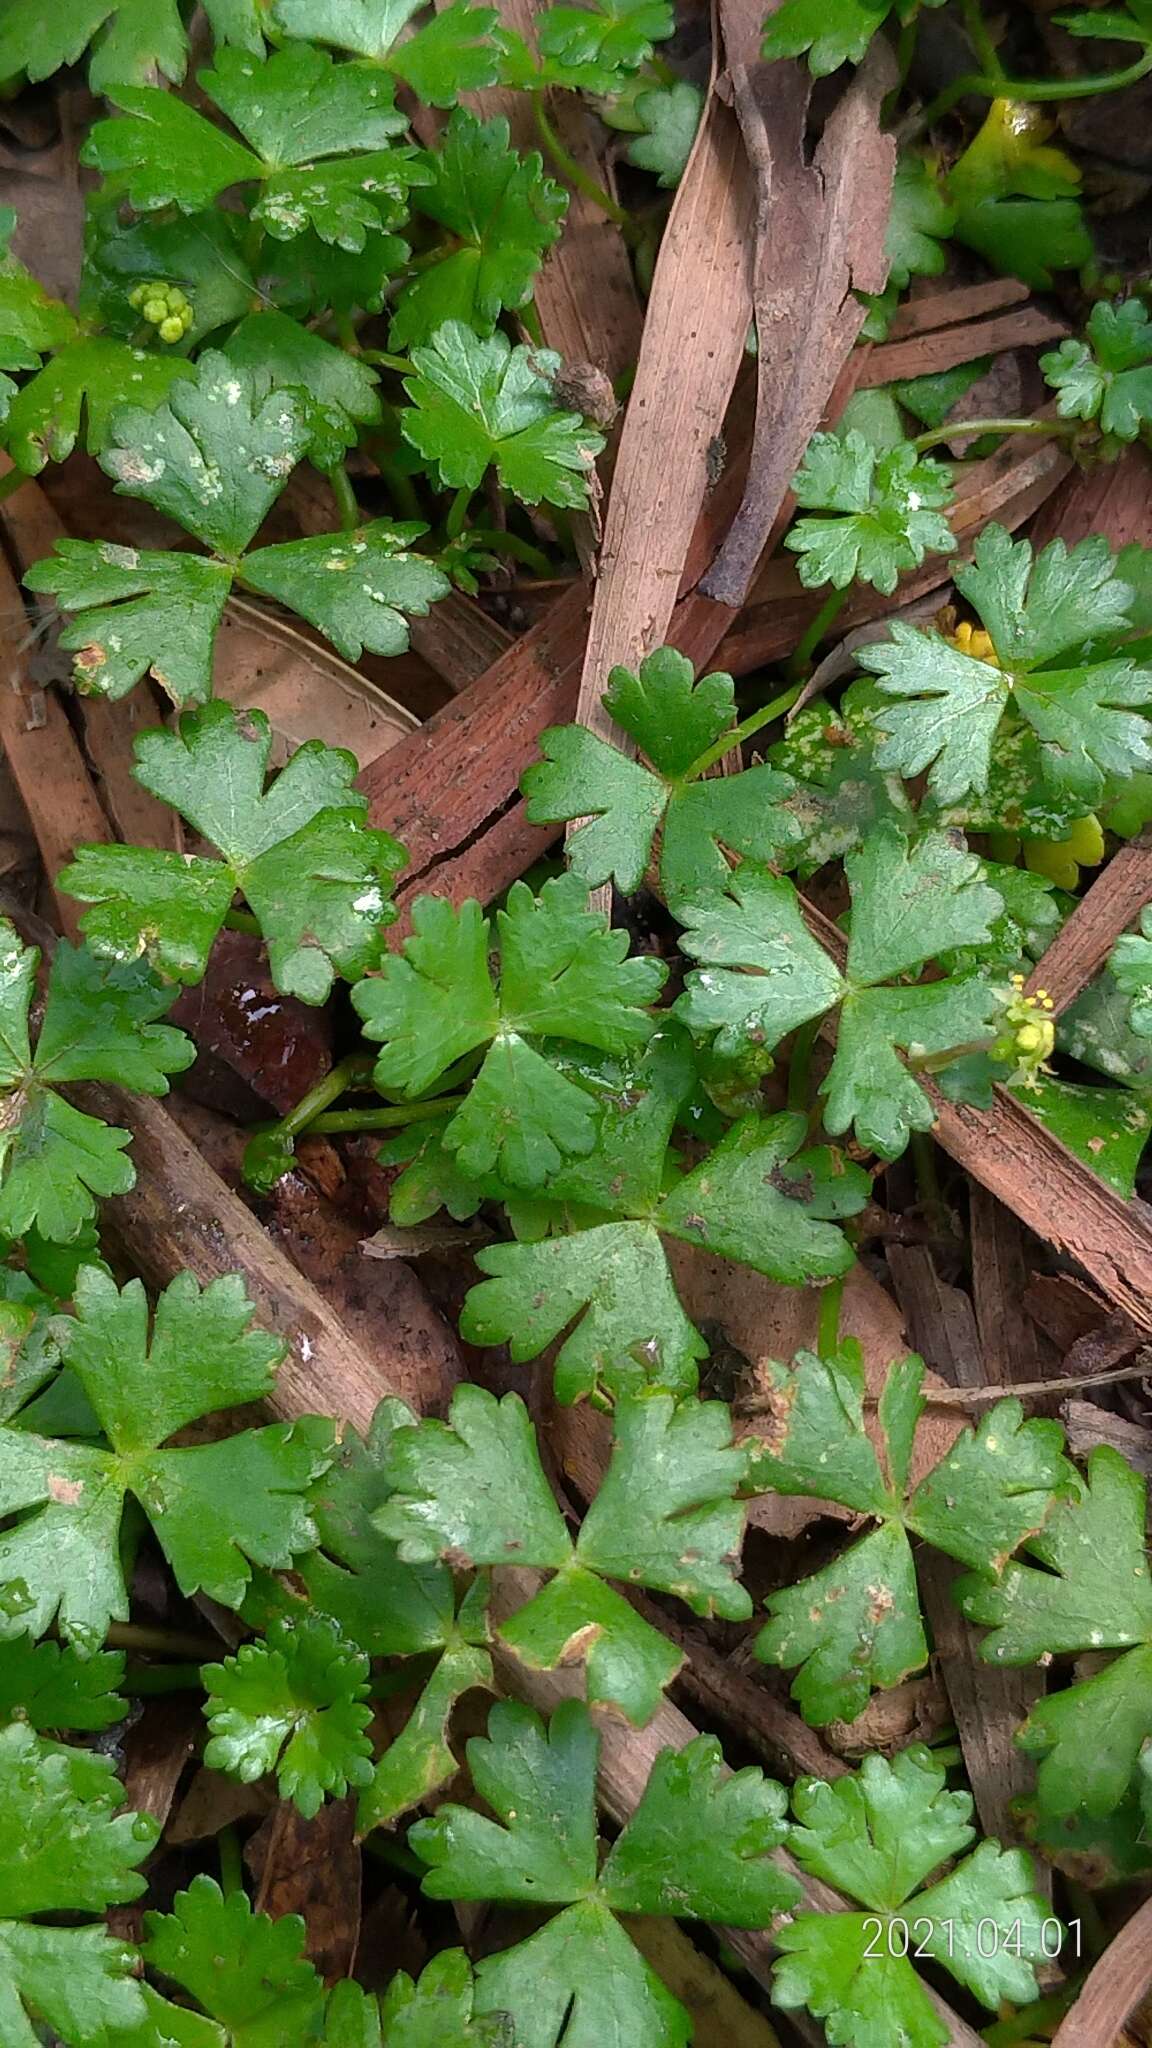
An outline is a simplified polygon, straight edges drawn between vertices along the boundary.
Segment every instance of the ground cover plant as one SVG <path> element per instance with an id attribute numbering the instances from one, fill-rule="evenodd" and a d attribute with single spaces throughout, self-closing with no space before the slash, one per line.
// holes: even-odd
<path id="1" fill-rule="evenodd" d="M 1152 1639 L 1145 1519 L 1152 998 L 1152 309 L 1138 207 L 1092 121 L 1135 135 L 1152 42 L 1144 0 L 1102 13 L 802 0 L 705 25 L 662 0 L 507 8 L 334 0 L 63 0 L 57 10 L 0 7 L 0 145 L 59 126 L 79 267 L 64 281 L 0 152 L 0 626 L 6 637 L 0 960 L 0 2048 L 679 2048 L 824 2039 L 834 2048 L 1112 2041 L 1129 2013 L 1094 2004 L 1152 1884 Z M 395 747 L 359 762 L 333 709 L 337 687 L 394 724 Z M 309 690 L 286 697 L 233 634 L 263 633 Z"/>

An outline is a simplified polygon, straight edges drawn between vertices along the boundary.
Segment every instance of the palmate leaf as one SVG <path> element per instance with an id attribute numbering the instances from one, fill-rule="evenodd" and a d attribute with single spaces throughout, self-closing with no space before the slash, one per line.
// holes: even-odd
<path id="1" fill-rule="evenodd" d="M 431 560 L 413 551 L 409 544 L 428 530 L 424 523 L 377 520 L 345 535 L 322 535 L 265 548 L 245 555 L 242 574 L 245 586 L 283 602 L 323 632 L 347 661 L 357 662 L 365 650 L 384 656 L 405 652 L 409 643 L 408 618 L 423 615 L 450 589 L 449 579 Z"/>
<path id="2" fill-rule="evenodd" d="M 268 2048 L 277 2040 L 324 2041 L 325 1984 L 304 1954 L 305 1924 L 296 1914 L 273 1919 L 254 1911 L 242 1887 L 225 1896 L 211 1879 L 199 1874 L 184 1892 L 177 1893 L 170 1913 L 148 1912 L 145 1917 L 144 1957 L 152 1970 L 188 1994 L 213 2024 L 200 2020 L 200 2031 L 190 2036 L 191 2048 L 227 2048 L 232 2043 Z M 159 2039 L 166 2039 L 166 2023 L 177 2024 L 180 2014 L 153 1994 L 152 2017 Z M 351 2028 L 344 2039 L 357 2040 Z"/>
<path id="3" fill-rule="evenodd" d="M 1036 1784 L 1041 1813 L 1058 1817 L 1081 1810 L 1098 1817 L 1115 1811 L 1132 1786 L 1142 1745 L 1152 1734 L 1149 1682 L 1152 1659 L 1152 1598 L 1144 1536 L 1144 1483 L 1114 1450 L 1102 1446 L 1090 1455 L 1087 1481 L 1074 1497 L 1060 1504 L 1028 1545 L 1037 1563 L 1011 1563 L 998 1586 L 967 1578 L 956 1589 L 966 1616 L 992 1629 L 980 1649 L 989 1662 L 1024 1664 L 1057 1655 L 1109 1649 L 1127 1651 L 1098 1673 L 1039 1703 L 1020 1732 L 1021 1745 L 1041 1760 Z"/>
<path id="4" fill-rule="evenodd" d="M 80 60 L 90 45 L 89 86 L 95 95 L 125 81 L 146 79 L 157 70 L 174 83 L 181 81 L 186 67 L 187 37 L 176 0 L 66 0 L 47 22 L 32 0 L 11 0 L 0 26 L 0 78 L 9 79 L 24 73 L 34 82 Z"/>
<path id="5" fill-rule="evenodd" d="M 1152 672 L 1121 655 L 1110 654 L 1127 629 L 1134 593 L 1116 572 L 1115 560 L 1102 536 L 1089 537 L 1071 549 L 1055 540 L 1034 559 L 1029 542 L 1014 542 L 1001 527 L 988 526 L 976 542 L 972 564 L 955 569 L 957 587 L 978 615 L 993 644 L 996 661 L 979 661 L 920 629 L 896 623 L 891 642 L 862 651 L 861 662 L 878 675 L 881 693 L 893 700 L 879 719 L 878 764 L 910 777 L 929 769 L 929 791 L 943 804 L 988 787 L 993 739 L 1009 702 L 1037 735 L 1043 772 L 1055 789 L 1076 798 L 1087 809 L 1102 796 L 1106 776 L 1124 776 L 1152 762 L 1152 743 L 1141 707 L 1152 700 Z"/>
<path id="6" fill-rule="evenodd" d="M 0 1656 L 0 1721 L 14 1721 L 42 1732 L 102 1730 L 126 1716 L 129 1703 L 114 1690 L 124 1679 L 125 1659 L 122 1652 L 104 1652 L 82 1659 L 71 1646 L 19 1637 L 6 1643 Z"/>
<path id="7" fill-rule="evenodd" d="M 204 1752 L 205 1765 L 249 1782 L 274 1771 L 281 1798 L 293 1800 L 306 1819 L 314 1817 L 327 1795 L 340 1797 L 350 1785 L 363 1786 L 372 1778 L 372 1748 L 366 1732 L 373 1713 L 368 1703 L 369 1659 L 342 1637 L 336 1625 L 323 1616 L 273 1623 L 266 1641 L 246 1644 L 224 1663 L 203 1667 L 202 1679 L 209 1696 L 205 1708 L 211 1735 Z"/>
<path id="8" fill-rule="evenodd" d="M 4 429 L 4 442 L 15 463 L 28 474 L 37 474 L 50 462 L 63 462 L 80 441 L 83 420 L 85 449 L 98 455 L 108 443 L 112 415 L 128 400 L 144 410 L 162 404 L 174 383 L 195 374 L 185 359 L 148 352 L 108 336 L 76 341 L 55 352 L 51 361 L 23 386 L 11 403 Z"/>
<path id="9" fill-rule="evenodd" d="M 568 1909 L 519 1947 L 483 1961 L 476 1970 L 475 2011 L 510 2012 L 525 2048 L 614 2048 L 688 2048 L 688 2017 L 649 1969 L 615 1920 L 615 1911 L 649 1910 L 694 1918 L 720 1912 L 730 1924 L 761 1925 L 795 1903 L 797 1886 L 770 1858 L 785 1834 L 782 1792 L 755 1768 L 726 1777 L 715 1739 L 700 1736 L 681 1753 L 660 1758 L 638 1807 L 598 1875 L 594 1791 L 599 1742 L 584 1706 L 566 1701 L 545 1725 L 530 1708 L 504 1703 L 491 1709 L 488 1736 L 467 1746 L 473 1782 L 495 1819 L 452 1805 L 410 1830 L 409 1842 L 430 1867 L 423 1889 L 435 1898 L 498 1898 L 521 1904 L 557 1903 Z"/>
<path id="10" fill-rule="evenodd" d="M 345 450 L 356 442 L 363 427 L 376 424 L 382 416 L 375 372 L 366 364 L 277 310 L 247 314 L 229 337 L 224 353 L 255 374 L 269 377 L 274 385 L 305 390 L 312 402 L 312 437 L 308 456 L 317 467 L 328 469 L 344 459 Z"/>
<path id="11" fill-rule="evenodd" d="M 627 160 L 636 167 L 655 174 L 659 187 L 670 190 L 678 185 L 685 169 L 699 126 L 703 101 L 700 88 L 689 80 L 678 78 L 670 82 L 638 93 L 633 100 L 633 112 L 641 131 L 633 135 L 626 149 Z"/>
<path id="12" fill-rule="evenodd" d="M 134 1184 L 134 1171 L 124 1154 L 129 1134 L 77 1109 L 55 1091 L 73 1081 L 94 1080 L 121 1083 L 153 1096 L 168 1093 L 168 1075 L 190 1065 L 196 1050 L 185 1035 L 160 1022 L 174 998 L 141 964 L 109 965 L 63 942 L 57 948 L 49 974 L 47 1000 L 34 1054 L 30 1046 L 29 1019 L 39 952 L 21 945 L 12 926 L 0 919 L 0 1088 L 8 1093 L 0 1145 L 0 1235 L 16 1239 L 35 1226 L 44 1238 L 65 1242 L 79 1238 L 95 1211 L 95 1197 L 127 1192 Z"/>
<path id="13" fill-rule="evenodd" d="M 615 1438 L 608 1470 L 575 1542 L 569 1535 L 542 1470 L 532 1424 L 518 1395 L 497 1399 L 479 1387 L 464 1386 L 454 1395 L 449 1426 L 432 1421 L 396 1430 L 388 1476 L 396 1490 L 374 1519 L 383 1533 L 397 1543 L 402 1561 L 492 1565 L 515 1562 L 550 1569 L 557 1574 L 544 1591 L 500 1625 L 501 1640 L 533 1668 L 552 1668 L 584 1653 L 590 1701 L 616 1705 L 635 1726 L 649 1720 L 681 1661 L 675 1650 L 604 1581 L 617 1579 L 677 1595 L 698 1613 L 746 1620 L 752 1604 L 734 1577 L 743 1529 L 743 1512 L 733 1497 L 744 1473 L 744 1453 L 732 1445 L 729 1413 L 722 1403 L 677 1402 L 660 1391 L 621 1397 L 615 1411 Z"/>
<path id="14" fill-rule="evenodd" d="M 413 375 L 404 380 L 410 404 L 399 415 L 402 433 L 430 465 L 441 488 L 475 490 L 492 466 L 502 487 L 527 504 L 547 503 L 579 510 L 588 504 L 588 478 L 605 438 L 577 414 L 561 409 L 552 388 L 562 360 L 550 350 L 513 345 L 499 331 L 484 340 L 455 318 L 436 328 L 428 345 L 412 349 Z"/>
<path id="15" fill-rule="evenodd" d="M 536 32 L 547 81 L 565 88 L 606 95 L 618 90 L 651 57 L 653 45 L 674 33 L 673 9 L 667 0 L 594 0 L 590 5 L 555 5 L 543 11 Z"/>
<path id="16" fill-rule="evenodd" d="M 899 1753 L 891 1763 L 875 1755 L 835 1783 L 803 1779 L 792 1792 L 799 1823 L 789 1833 L 789 1848 L 806 1871 L 831 1883 L 868 1909 L 866 1914 L 798 1915 L 776 1935 L 784 1955 L 775 1972 L 772 1998 L 787 2011 L 805 2007 L 828 2024 L 828 2036 L 864 2048 L 884 2048 L 897 2037 L 910 2048 L 940 2048 L 946 2035 L 912 1963 L 887 1931 L 893 1918 L 915 1931 L 926 1952 L 993 2011 L 1005 2000 L 1024 2006 L 1037 1997 L 1034 1965 L 1043 1958 L 1042 1928 L 1049 1907 L 1036 1891 L 1029 1857 L 984 1840 L 938 1884 L 919 1889 L 944 1859 L 960 1854 L 973 1840 L 970 1797 L 947 1791 L 944 1768 L 922 1745 Z"/>
<path id="17" fill-rule="evenodd" d="M 382 2015 L 385 2048 L 515 2048 L 511 2017 L 503 2010 L 484 2018 L 476 2013 L 472 1964 L 463 1950 L 450 1950 L 433 1957 L 416 1983 L 402 1970 L 393 1977 L 383 1998 Z"/>
<path id="18" fill-rule="evenodd" d="M 771 1050 L 786 1034 L 841 1003 L 837 1047 L 824 1087 L 826 1128 L 835 1134 L 854 1126 L 859 1140 L 886 1159 L 900 1156 L 912 1130 L 932 1128 L 933 1104 L 899 1058 L 898 1051 L 941 1054 L 984 1038 L 991 1044 L 1000 998 L 979 972 L 918 987 L 881 987 L 953 947 L 979 946 L 989 940 L 1003 901 L 983 879 L 984 866 L 941 831 L 910 840 L 895 822 L 886 822 L 874 828 L 844 862 L 853 900 L 848 955 L 844 976 L 805 927 L 793 884 L 747 864 L 731 878 L 727 892 L 680 906 L 682 951 L 705 964 L 689 974 L 675 1010 L 692 1032 L 713 1039 L 720 1053 L 731 1056 L 746 1044 Z"/>
<path id="19" fill-rule="evenodd" d="M 501 116 L 485 122 L 458 108 L 448 121 L 433 161 L 434 182 L 417 192 L 415 210 L 448 230 L 452 239 L 440 257 L 405 286 L 398 299 L 390 331 L 393 348 L 428 340 L 445 321 L 461 321 L 479 335 L 490 334 L 502 309 L 525 304 L 546 250 L 558 239 L 567 205 L 567 193 L 545 174 L 538 152 L 521 157 L 510 149 L 508 121 Z"/>
<path id="20" fill-rule="evenodd" d="M 382 7 L 377 0 L 275 0 L 275 25 L 288 36 L 329 45 L 390 69 L 411 86 L 418 99 L 439 108 L 453 105 L 459 94 L 488 87 L 496 82 L 496 52 L 486 37 L 497 17 L 494 9 L 457 0 L 408 35 L 402 34 L 421 6 L 421 0 L 390 0 Z"/>
<path id="21" fill-rule="evenodd" d="M 94 906 L 81 921 L 89 943 L 97 952 L 123 961 L 145 954 L 161 972 L 191 983 L 202 978 L 211 946 L 237 890 L 244 894 L 266 938 L 273 977 L 280 988 L 313 1005 L 326 999 L 336 973 L 352 978 L 374 965 L 382 949 L 382 932 L 395 915 L 388 896 L 405 857 L 391 836 L 362 824 L 367 801 L 350 787 L 357 766 L 353 755 L 312 740 L 299 749 L 266 789 L 265 780 L 272 738 L 268 717 L 215 700 L 181 718 L 179 733 L 147 732 L 136 740 L 135 778 L 217 846 L 223 859 L 211 860 L 124 846 L 81 847 L 60 880 L 71 895 Z"/>
<path id="22" fill-rule="evenodd" d="M 907 0 L 783 0 L 766 21 L 762 54 L 769 60 L 807 55 L 810 70 L 817 78 L 831 73 L 845 63 L 861 64 L 872 39 L 894 9 L 902 21 L 914 11 Z M 926 5 L 941 5 L 943 0 L 923 0 Z"/>
<path id="23" fill-rule="evenodd" d="M 470 1291 L 460 1329 L 468 1341 L 483 1344 L 507 1342 L 516 1362 L 534 1357 L 587 1311 L 561 1347 L 556 1360 L 556 1396 L 566 1403 L 641 1375 L 674 1392 L 692 1391 L 705 1343 L 685 1316 L 668 1273 L 660 1237 L 671 1236 L 794 1285 L 846 1271 L 854 1255 L 836 1220 L 857 1213 L 867 1200 L 868 1177 L 824 1148 L 800 1149 L 807 1135 L 806 1120 L 784 1113 L 767 1119 L 746 1115 L 695 1170 L 679 1179 L 658 1203 L 622 1196 L 624 1219 L 538 1243 L 484 1247 L 475 1262 L 489 1278 Z M 606 1189 L 596 1203 L 611 1215 L 614 1197 Z M 549 1193 L 562 1193 L 565 1176 Z"/>
<path id="24" fill-rule="evenodd" d="M 661 831 L 660 880 L 665 898 L 674 909 L 706 888 L 723 888 L 731 871 L 724 850 L 767 862 L 798 843 L 802 829 L 789 808 L 795 789 L 791 779 L 761 765 L 731 777 L 693 779 L 689 771 L 736 723 L 734 684 L 729 676 L 718 673 L 694 681 L 691 663 L 667 646 L 644 658 L 635 674 L 619 666 L 611 671 L 603 702 L 613 718 L 634 739 L 650 766 L 634 761 L 579 725 L 550 728 L 540 738 L 543 760 L 528 767 L 521 781 L 529 819 L 535 823 L 584 820 L 567 844 L 571 870 L 593 886 L 613 878 L 624 894 L 635 893 L 647 872 L 657 831 Z"/>
<path id="25" fill-rule="evenodd" d="M 821 1571 L 768 1597 L 769 1623 L 756 1641 L 757 1654 L 779 1667 L 800 1667 L 792 1688 L 807 1721 L 852 1720 L 863 1710 L 873 1687 L 890 1688 L 926 1663 L 928 1655 L 909 1534 L 978 1569 L 985 1583 L 1003 1571 L 1012 1551 L 1042 1528 L 1062 1488 L 1076 1482 L 1061 1454 L 1062 1432 L 1053 1422 L 1024 1420 L 1019 1401 L 1003 1400 L 973 1428 L 962 1431 L 945 1457 L 909 1491 L 913 1444 L 924 1406 L 922 1361 L 914 1354 L 891 1367 L 878 1405 L 882 1460 L 864 1425 L 865 1377 L 860 1346 L 850 1341 L 829 1358 L 802 1351 L 789 1367 L 767 1367 L 768 1432 L 752 1451 L 750 1487 L 835 1500 L 878 1525 Z"/>
<path id="26" fill-rule="evenodd" d="M 8 1851 L 0 1881 L 0 2031 L 13 2048 L 34 2048 L 42 2022 L 77 2048 L 104 2048 L 115 2029 L 134 2030 L 145 2020 L 144 2000 L 134 1976 L 135 1952 L 108 1934 L 100 1917 L 108 1906 L 135 1898 L 146 1886 L 138 1867 L 158 1839 L 159 1825 L 145 1815 L 118 1812 L 124 1795 L 108 1758 L 42 1741 L 30 1728 L 15 1722 L 0 1731 L 0 1818 Z M 94 1924 L 62 1926 L 40 1916 L 83 1916 Z"/>
<path id="27" fill-rule="evenodd" d="M 814 434 L 792 485 L 797 504 L 805 511 L 819 511 L 824 517 L 800 517 L 787 535 L 786 546 L 800 556 L 798 571 L 801 582 L 810 589 L 828 582 L 839 590 L 860 579 L 887 595 L 894 591 L 900 572 L 920 565 L 928 552 L 948 552 L 955 540 L 941 509 L 951 503 L 953 488 L 949 467 L 919 454 L 909 441 L 883 452 L 856 430 L 845 434 Z"/>
<path id="28" fill-rule="evenodd" d="M 1047 141 L 1052 126 L 1043 109 L 1002 97 L 994 100 L 981 128 L 947 175 L 947 191 L 956 210 L 953 237 L 973 249 L 1003 275 L 1016 276 L 1040 291 L 1052 286 L 1054 270 L 1076 269 L 1093 260 L 1093 245 L 1080 197 L 1082 173 L 1070 156 Z"/>
<path id="29" fill-rule="evenodd" d="M 162 1449 L 166 1437 L 216 1407 L 239 1405 L 268 1391 L 283 1346 L 249 1327 L 252 1311 L 238 1276 L 228 1276 L 200 1291 L 189 1275 L 179 1276 L 159 1300 L 150 1348 L 145 1297 L 137 1280 L 120 1292 L 108 1274 L 89 1266 L 76 1279 L 76 1315 L 63 1332 L 64 1353 L 108 1440 L 108 1450 L 45 1438 L 8 1426 L 0 1430 L 0 1513 L 22 1517 L 0 1537 L 0 1580 L 10 1591 L 0 1619 L 0 1635 L 41 1634 L 55 1619 L 64 1638 L 89 1653 L 101 1645 L 109 1622 L 129 1613 L 119 1538 L 125 1499 L 130 1492 L 145 1510 L 182 1591 L 204 1590 L 232 1606 L 242 1599 L 253 1562 L 280 1569 L 316 1541 L 305 1490 L 329 1463 L 331 1427 L 318 1422 L 255 1429 L 218 1442 L 177 1449 Z"/>
<path id="30" fill-rule="evenodd" d="M 213 647 L 233 578 L 224 564 L 188 554 L 66 539 L 57 543 L 55 553 L 33 567 L 24 579 L 31 590 L 52 594 L 63 609 L 80 615 L 61 632 L 60 644 L 74 655 L 73 670 L 78 690 L 116 700 L 128 694 L 143 677 L 149 674 L 178 705 L 203 701 L 211 694 Z"/>
<path id="31" fill-rule="evenodd" d="M 176 205 L 185 213 L 199 213 L 235 183 L 260 183 L 252 214 L 276 239 L 289 240 L 310 229 L 325 241 L 357 253 L 385 224 L 378 202 L 397 198 L 429 175 L 410 149 L 388 146 L 407 124 L 395 107 L 391 79 L 371 66 L 335 64 L 325 51 L 295 45 L 260 60 L 247 51 L 220 49 L 215 70 L 199 74 L 202 88 L 252 146 L 244 149 L 196 110 L 151 86 L 116 86 L 108 94 L 124 113 L 94 125 L 81 158 L 121 184 L 134 208 L 143 212 Z"/>
<path id="32" fill-rule="evenodd" d="M 489 923 L 471 900 L 457 910 L 443 899 L 418 898 L 412 908 L 413 936 L 352 994 L 367 1037 L 382 1044 L 375 1071 L 380 1087 L 422 1095 L 463 1055 L 484 1050 L 484 1060 L 472 1088 L 441 1134 L 466 1175 L 476 1178 L 494 1172 L 513 1188 L 539 1188 L 569 1157 L 593 1150 L 598 1109 L 593 1094 L 566 1077 L 533 1042 L 558 1037 L 605 1052 L 622 1052 L 644 1045 L 655 1026 L 645 1007 L 658 995 L 667 969 L 653 958 L 627 958 L 627 936 L 586 908 L 586 892 L 575 875 L 549 880 L 535 897 L 524 883 L 515 883 L 495 921 L 500 961 L 498 988 L 489 966 Z"/>
<path id="33" fill-rule="evenodd" d="M 1134 440 L 1145 423 L 1152 418 L 1152 327 L 1142 302 L 1134 298 L 1114 306 L 1102 300 L 1093 307 L 1086 324 L 1086 339 L 1067 339 L 1040 361 L 1047 383 L 1057 391 L 1057 412 L 1062 416 L 1098 421 L 1104 432 L 1124 441 Z"/>

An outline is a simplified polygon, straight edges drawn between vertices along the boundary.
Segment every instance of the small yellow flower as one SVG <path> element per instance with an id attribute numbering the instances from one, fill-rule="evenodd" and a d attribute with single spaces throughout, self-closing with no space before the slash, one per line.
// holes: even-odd
<path id="1" fill-rule="evenodd" d="M 1012 1063 L 1012 1071 L 1006 1078 L 1010 1085 L 1034 1089 L 1038 1084 L 1038 1074 L 1051 1071 L 1047 1065 L 1055 1046 L 1054 1002 L 1046 990 L 1038 989 L 1031 995 L 1024 994 L 1024 976 L 1017 974 L 1011 977 L 1011 994 L 1006 994 L 1001 1020 L 1001 1031 L 991 1049 L 993 1058 L 1004 1063 Z"/>

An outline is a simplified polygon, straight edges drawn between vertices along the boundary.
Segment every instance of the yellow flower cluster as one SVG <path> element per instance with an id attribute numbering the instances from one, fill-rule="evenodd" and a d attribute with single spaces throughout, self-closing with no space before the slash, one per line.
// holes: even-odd
<path id="1" fill-rule="evenodd" d="M 194 318 L 192 306 L 186 295 L 179 287 L 158 282 L 141 283 L 130 294 L 129 303 L 142 314 L 145 321 L 157 329 L 160 339 L 169 344 L 179 343 L 192 327 Z"/>

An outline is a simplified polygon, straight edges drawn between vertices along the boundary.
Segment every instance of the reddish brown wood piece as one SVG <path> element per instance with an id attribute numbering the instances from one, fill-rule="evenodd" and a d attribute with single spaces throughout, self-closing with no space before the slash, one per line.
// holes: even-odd
<path id="1" fill-rule="evenodd" d="M 1058 1014 L 1069 1006 L 1104 965 L 1118 936 L 1133 923 L 1144 906 L 1152 900 L 1152 833 L 1146 832 L 1119 849 L 1084 896 L 1028 979 L 1027 991 L 1046 990 Z"/>
<path id="2" fill-rule="evenodd" d="M 982 321 L 971 321 L 959 326 L 910 336 L 904 340 L 890 341 L 874 346 L 861 379 L 862 388 L 945 371 L 960 364 L 1017 347 L 1032 346 L 1065 338 L 1071 331 L 1067 323 L 1039 307 L 1029 306 Z"/>

